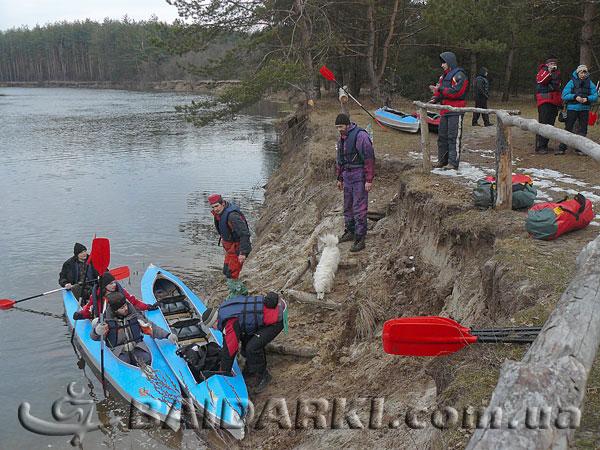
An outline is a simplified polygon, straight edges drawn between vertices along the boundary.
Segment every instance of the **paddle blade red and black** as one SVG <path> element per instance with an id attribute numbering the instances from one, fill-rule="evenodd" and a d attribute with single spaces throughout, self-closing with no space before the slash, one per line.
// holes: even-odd
<path id="1" fill-rule="evenodd" d="M 469 344 L 477 342 L 477 337 L 469 334 L 468 329 L 449 319 L 441 317 L 408 317 L 395 319 L 385 322 L 383 330 L 383 346 L 386 353 L 400 355 L 423 356 L 437 356 L 449 354 L 457 351 Z"/>
<path id="2" fill-rule="evenodd" d="M 323 66 L 324 67 L 321 67 L 319 71 L 320 71 L 321 75 L 323 75 L 327 80 L 332 81 L 336 81 L 334 75 L 327 67 Z"/>
<path id="3" fill-rule="evenodd" d="M 92 245 L 92 249 L 90 258 L 90 262 L 98 273 L 101 275 L 105 272 L 109 265 L 110 261 L 110 246 L 108 238 L 94 238 Z"/>

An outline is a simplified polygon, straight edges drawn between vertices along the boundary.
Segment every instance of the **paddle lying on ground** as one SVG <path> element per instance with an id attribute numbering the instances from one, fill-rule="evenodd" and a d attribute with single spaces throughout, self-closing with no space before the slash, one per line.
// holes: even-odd
<path id="1" fill-rule="evenodd" d="M 450 354 L 459 350 L 469 344 L 476 343 L 502 342 L 507 343 L 532 343 L 542 327 L 485 328 L 466 328 L 450 318 L 432 316 L 423 317 L 408 317 L 389 320 L 384 325 L 382 338 L 384 349 L 388 354 L 423 356 L 434 356 Z"/>
<path id="2" fill-rule="evenodd" d="M 14 301 L 9 299 L 0 299 L 0 309 L 8 309 L 17 303 L 47 295 L 53 293 L 61 291 L 67 289 L 64 287 L 56 289 L 22 299 Z M 114 276 L 116 281 L 130 277 L 130 270 L 128 266 L 123 266 L 108 271 Z"/>
<path id="3" fill-rule="evenodd" d="M 333 81 L 353 100 L 377 123 L 384 131 L 388 131 L 368 110 L 355 98 L 336 80 L 334 75 L 327 67 L 323 66 L 320 70 L 320 72 L 328 81 Z"/>

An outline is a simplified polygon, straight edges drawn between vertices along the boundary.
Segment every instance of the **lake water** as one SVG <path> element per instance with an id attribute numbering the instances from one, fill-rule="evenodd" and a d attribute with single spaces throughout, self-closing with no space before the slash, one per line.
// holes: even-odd
<path id="1" fill-rule="evenodd" d="M 73 254 L 73 244 L 80 241 L 90 249 L 94 236 L 109 238 L 111 247 L 111 267 L 129 266 L 133 276 L 123 283 L 129 292 L 141 299 L 139 281 L 150 262 L 178 275 L 194 291 L 202 296 L 208 284 L 221 270 L 224 252 L 219 243 L 206 197 L 217 192 L 240 206 L 251 224 L 256 221 L 263 198 L 262 187 L 279 163 L 278 137 L 272 121 L 278 111 L 274 104 L 263 104 L 235 120 L 197 129 L 174 113 L 173 105 L 188 103 L 199 97 L 188 93 L 164 93 L 74 89 L 0 88 L 0 298 L 15 300 L 55 289 L 62 263 Z M 25 430 L 17 419 L 18 406 L 25 401 L 31 405 L 31 415 L 52 422 L 51 403 L 65 395 L 68 384 L 73 381 L 95 402 L 94 420 L 105 428 L 86 434 L 82 448 L 96 448 L 103 444 L 111 448 L 202 448 L 204 440 L 192 430 L 174 432 L 166 430 L 129 430 L 126 425 L 129 412 L 123 401 L 113 396 L 105 398 L 97 377 L 79 360 L 69 340 L 70 332 L 63 316 L 61 292 L 26 301 L 9 310 L 0 310 L 0 380 L 1 384 L 0 449 L 71 448 L 69 436 L 40 436 Z"/>

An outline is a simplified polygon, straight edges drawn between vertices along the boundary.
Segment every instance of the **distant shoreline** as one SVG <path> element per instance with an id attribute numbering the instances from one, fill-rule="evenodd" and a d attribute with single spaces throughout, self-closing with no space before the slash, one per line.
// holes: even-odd
<path id="1" fill-rule="evenodd" d="M 28 82 L 21 81 L 17 82 L 0 82 L 0 87 L 40 87 L 44 88 L 53 87 L 85 88 L 100 89 L 120 89 L 150 91 L 171 91 L 194 92 L 211 92 L 220 91 L 227 87 L 240 84 L 240 80 L 165 80 L 158 82 L 113 82 L 91 81 L 42 81 L 38 82 L 34 81 Z"/>

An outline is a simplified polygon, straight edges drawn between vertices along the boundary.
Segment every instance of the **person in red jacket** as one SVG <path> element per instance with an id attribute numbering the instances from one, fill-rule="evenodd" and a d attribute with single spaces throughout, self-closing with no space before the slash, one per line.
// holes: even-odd
<path id="1" fill-rule="evenodd" d="M 81 311 L 76 311 L 73 315 L 73 320 L 78 320 L 95 318 L 100 316 L 105 307 L 107 295 L 112 292 L 120 292 L 125 298 L 130 303 L 141 311 L 158 309 L 160 303 L 156 302 L 152 306 L 140 301 L 130 294 L 118 283 L 116 281 L 113 275 L 107 271 L 101 276 L 101 283 L 104 287 L 102 296 L 99 295 L 99 287 L 95 284 L 88 303 L 83 307 Z M 98 297 L 102 297 L 103 300 L 101 309 L 98 303 Z"/>
<path id="2" fill-rule="evenodd" d="M 547 57 L 546 62 L 540 65 L 536 78 L 536 94 L 538 110 L 538 122 L 542 124 L 548 124 L 554 126 L 558 111 L 562 103 L 560 72 L 557 65 L 558 61 L 556 56 L 552 54 Z M 550 153 L 551 151 L 548 146 L 549 139 L 539 135 L 536 135 L 535 153 L 541 155 Z"/>
<path id="3" fill-rule="evenodd" d="M 456 56 L 451 52 L 442 52 L 440 56 L 443 73 L 436 85 L 430 85 L 429 88 L 433 95 L 429 103 L 436 103 L 456 107 L 466 107 L 466 92 L 468 85 L 468 81 L 465 71 L 458 66 Z M 460 160 L 462 144 L 462 132 L 464 116 L 464 112 L 453 112 L 442 109 L 440 124 L 438 130 L 438 159 L 437 168 L 458 170 Z"/>

